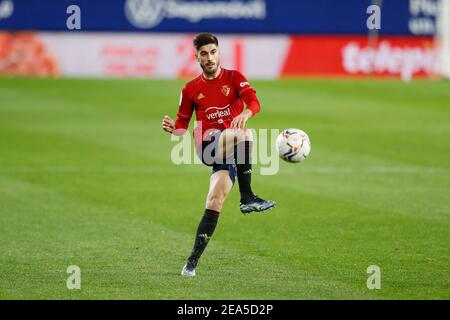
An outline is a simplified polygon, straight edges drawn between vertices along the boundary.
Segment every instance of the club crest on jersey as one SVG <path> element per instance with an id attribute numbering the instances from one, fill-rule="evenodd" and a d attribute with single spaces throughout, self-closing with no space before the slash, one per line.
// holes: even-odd
<path id="1" fill-rule="evenodd" d="M 231 90 L 229 86 L 225 85 L 223 86 L 222 86 L 221 90 L 224 95 L 227 96 L 229 95 L 230 91 Z"/>

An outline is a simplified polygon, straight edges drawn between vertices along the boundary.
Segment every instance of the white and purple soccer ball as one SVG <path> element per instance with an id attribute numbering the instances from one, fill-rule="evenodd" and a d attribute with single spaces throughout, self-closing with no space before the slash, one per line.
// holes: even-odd
<path id="1" fill-rule="evenodd" d="M 299 129 L 294 128 L 290 128 L 283 131 L 279 134 L 276 141 L 276 145 L 280 158 L 288 162 L 295 163 L 304 161 L 310 153 L 311 149 L 311 143 L 309 138 L 307 134 L 303 131 Z"/>

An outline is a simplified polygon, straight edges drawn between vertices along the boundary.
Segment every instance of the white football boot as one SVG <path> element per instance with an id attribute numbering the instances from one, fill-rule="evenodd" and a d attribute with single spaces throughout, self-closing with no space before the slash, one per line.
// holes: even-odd
<path id="1" fill-rule="evenodd" d="M 182 276 L 192 277 L 196 275 L 195 270 L 196 269 L 191 266 L 187 266 L 189 265 L 186 263 L 183 268 L 182 272 L 181 273 Z"/>

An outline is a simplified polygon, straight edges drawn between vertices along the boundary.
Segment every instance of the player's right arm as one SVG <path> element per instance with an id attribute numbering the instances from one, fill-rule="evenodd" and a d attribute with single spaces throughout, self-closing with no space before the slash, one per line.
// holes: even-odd
<path id="1" fill-rule="evenodd" d="M 164 116 L 162 123 L 162 128 L 167 132 L 171 133 L 175 135 L 181 135 L 185 133 L 188 129 L 190 120 L 194 109 L 194 105 L 192 100 L 185 86 L 181 92 L 179 108 L 177 114 L 177 119 L 175 120 L 171 119 L 168 115 Z"/>

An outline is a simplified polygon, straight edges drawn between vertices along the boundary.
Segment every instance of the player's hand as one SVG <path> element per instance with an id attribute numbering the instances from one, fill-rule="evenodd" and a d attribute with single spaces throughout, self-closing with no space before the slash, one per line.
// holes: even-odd
<path id="1" fill-rule="evenodd" d="M 246 109 L 232 120 L 231 124 L 231 128 L 245 128 L 246 122 L 251 118 L 252 114 L 252 112 L 251 111 Z"/>
<path id="2" fill-rule="evenodd" d="M 175 129 L 175 121 L 169 117 L 170 116 L 165 115 L 162 121 L 162 129 L 167 132 L 172 133 Z"/>

